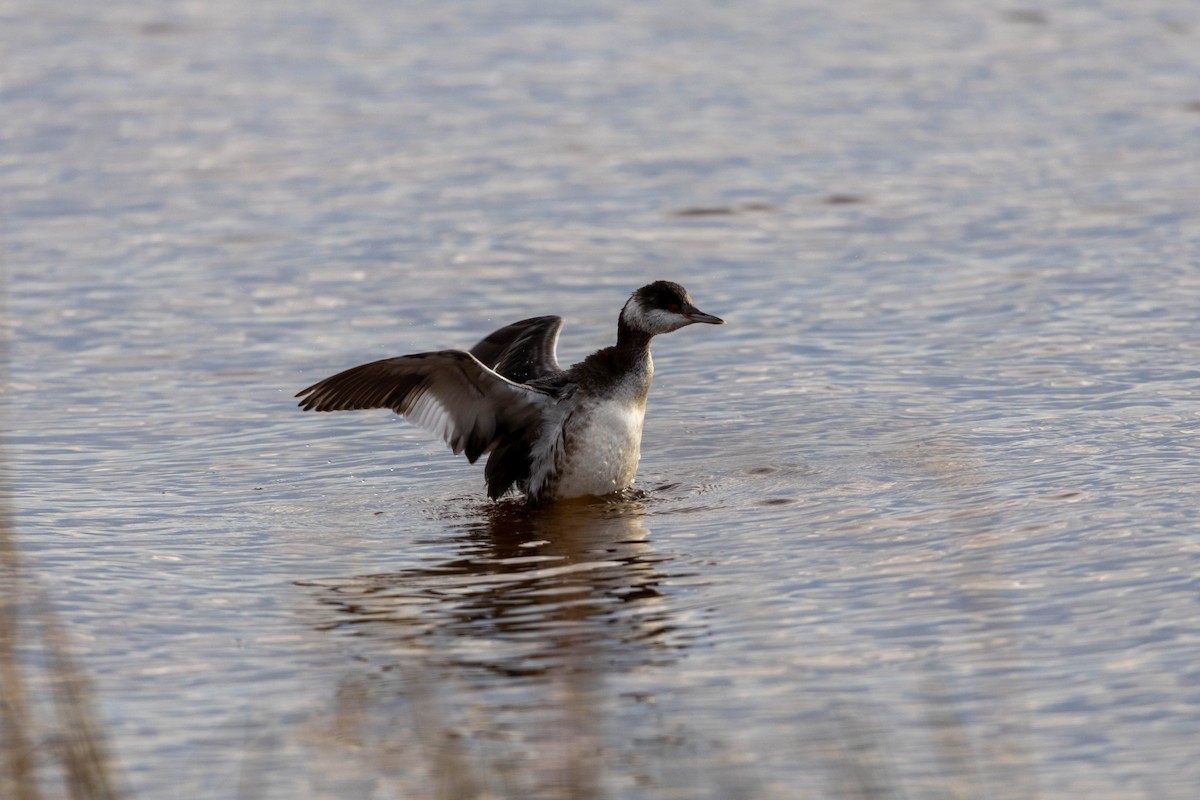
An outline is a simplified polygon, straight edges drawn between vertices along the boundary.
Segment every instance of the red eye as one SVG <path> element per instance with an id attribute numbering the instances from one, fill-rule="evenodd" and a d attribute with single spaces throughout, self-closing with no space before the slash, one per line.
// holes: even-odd
<path id="1" fill-rule="evenodd" d="M 675 303 L 673 303 L 669 306 L 668 310 L 673 313 L 677 314 L 681 313 L 681 309 L 679 305 Z"/>

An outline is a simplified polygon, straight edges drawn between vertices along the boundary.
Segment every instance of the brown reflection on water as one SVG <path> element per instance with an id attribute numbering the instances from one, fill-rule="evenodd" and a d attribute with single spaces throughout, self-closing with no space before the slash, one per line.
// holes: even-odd
<path id="1" fill-rule="evenodd" d="M 671 663 L 694 635 L 677 624 L 659 587 L 668 560 L 656 554 L 648 539 L 643 501 L 564 504 L 532 511 L 517 503 L 495 504 L 461 525 L 458 557 L 421 568 L 367 576 L 304 581 L 317 598 L 312 625 L 350 637 L 357 656 L 352 671 L 341 676 L 331 717 L 308 731 L 318 758 L 329 759 L 325 774 L 337 777 L 338 791 L 358 791 L 368 775 L 404 796 L 474 797 L 481 787 L 506 787 L 499 796 L 586 798 L 607 796 L 603 752 L 612 735 L 605 730 L 615 710 L 603 687 L 605 675 Z M 646 698 L 628 697 L 621 703 L 641 704 Z M 365 757 L 370 763 L 346 766 Z"/>
<path id="2" fill-rule="evenodd" d="M 478 518 L 459 526 L 464 533 L 457 558 L 400 572 L 300 582 L 318 590 L 319 613 L 313 624 L 322 629 L 353 629 L 354 634 L 399 642 L 433 638 L 445 644 L 440 656 L 448 664 L 481 666 L 508 675 L 535 674 L 566 666 L 585 657 L 659 663 L 680 643 L 671 641 L 673 626 L 658 589 L 663 561 L 648 544 L 642 502 L 560 504 L 546 509 L 529 509 L 515 502 L 488 506 Z"/>

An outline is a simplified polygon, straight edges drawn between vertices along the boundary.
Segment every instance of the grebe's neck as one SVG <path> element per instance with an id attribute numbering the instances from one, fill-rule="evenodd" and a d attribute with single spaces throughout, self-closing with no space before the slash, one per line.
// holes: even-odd
<path id="1" fill-rule="evenodd" d="M 623 313 L 618 322 L 617 349 L 631 355 L 640 355 L 649 351 L 653 334 L 632 327 L 626 320 Z"/>

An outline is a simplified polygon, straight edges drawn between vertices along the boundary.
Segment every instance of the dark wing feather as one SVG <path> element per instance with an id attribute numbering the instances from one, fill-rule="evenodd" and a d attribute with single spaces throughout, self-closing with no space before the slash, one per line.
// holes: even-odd
<path id="1" fill-rule="evenodd" d="M 472 348 L 470 353 L 484 365 L 504 377 L 517 383 L 525 383 L 557 373 L 561 371 L 556 355 L 556 347 L 563 320 L 557 316 L 542 316 L 516 322 L 491 333 Z"/>
<path id="2" fill-rule="evenodd" d="M 499 445 L 530 436 L 529 430 L 536 432 L 542 411 L 550 399 L 545 393 L 511 381 L 492 371 L 467 352 L 448 350 L 386 359 L 351 368 L 310 386 L 295 396 L 305 398 L 298 404 L 305 410 L 327 411 L 380 408 L 388 408 L 440 436 L 456 454 L 464 452 L 472 463 Z"/>

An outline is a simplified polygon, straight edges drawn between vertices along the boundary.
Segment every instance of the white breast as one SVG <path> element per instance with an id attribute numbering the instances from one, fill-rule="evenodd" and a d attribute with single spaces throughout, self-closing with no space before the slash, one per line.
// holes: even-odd
<path id="1" fill-rule="evenodd" d="M 608 494 L 629 487 L 635 478 L 640 457 L 640 445 L 645 411 L 644 404 L 621 398 L 608 400 L 579 411 L 568 423 L 564 435 L 566 450 L 560 463 L 560 471 L 553 490 L 555 496 L 564 498 Z"/>

